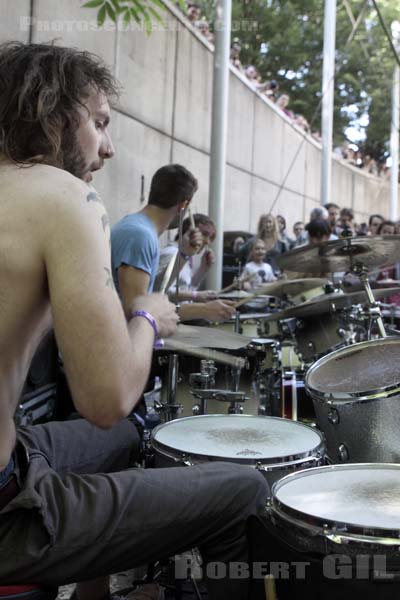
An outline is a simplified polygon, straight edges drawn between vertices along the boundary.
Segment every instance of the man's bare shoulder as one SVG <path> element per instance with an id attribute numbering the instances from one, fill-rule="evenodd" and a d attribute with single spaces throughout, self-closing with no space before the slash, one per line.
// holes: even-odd
<path id="1" fill-rule="evenodd" d="M 49 165 L 39 164 L 32 166 L 19 166 L 9 164 L 0 166 L 0 181 L 2 192 L 2 199 L 7 197 L 28 205 L 35 205 L 37 201 L 43 205 L 58 205 L 83 202 L 95 192 L 86 183 L 64 170 Z"/>

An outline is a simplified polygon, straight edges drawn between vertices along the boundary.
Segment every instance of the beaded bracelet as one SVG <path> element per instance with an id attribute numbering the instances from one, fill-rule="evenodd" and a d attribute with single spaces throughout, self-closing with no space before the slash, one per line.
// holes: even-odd
<path id="1" fill-rule="evenodd" d="M 154 342 L 154 348 L 158 348 L 163 347 L 164 343 L 162 339 L 159 339 L 159 335 L 157 325 L 155 320 L 153 316 L 148 312 L 144 310 L 135 310 L 130 314 L 130 319 L 137 317 L 141 317 L 145 318 L 152 327 L 155 335 Z"/>

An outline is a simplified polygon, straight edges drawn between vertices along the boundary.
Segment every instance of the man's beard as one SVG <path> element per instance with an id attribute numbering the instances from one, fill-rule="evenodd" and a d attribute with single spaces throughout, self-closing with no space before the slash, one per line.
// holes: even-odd
<path id="1" fill-rule="evenodd" d="M 64 132 L 62 146 L 62 168 L 78 178 L 83 179 L 85 174 L 90 170 L 86 162 L 83 152 L 78 143 L 76 133 L 67 128 Z"/>

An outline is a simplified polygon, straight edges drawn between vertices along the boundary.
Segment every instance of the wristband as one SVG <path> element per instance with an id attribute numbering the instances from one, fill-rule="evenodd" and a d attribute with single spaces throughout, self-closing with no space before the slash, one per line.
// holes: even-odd
<path id="1" fill-rule="evenodd" d="M 164 343 L 162 339 L 159 339 L 158 328 L 155 320 L 153 316 L 148 312 L 144 310 L 134 310 L 130 316 L 130 320 L 136 317 L 142 317 L 146 319 L 148 323 L 152 326 L 154 333 L 155 338 L 154 339 L 154 348 L 158 348 L 163 347 Z"/>

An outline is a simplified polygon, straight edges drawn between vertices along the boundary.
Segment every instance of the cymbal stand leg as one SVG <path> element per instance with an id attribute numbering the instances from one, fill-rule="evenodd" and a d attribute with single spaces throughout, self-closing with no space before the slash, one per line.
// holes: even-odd
<path id="1" fill-rule="evenodd" d="M 386 333 L 384 325 L 378 305 L 376 303 L 368 278 L 368 274 L 367 270 L 363 265 L 359 264 L 355 264 L 352 269 L 353 273 L 359 278 L 362 284 L 367 295 L 368 302 L 368 306 L 370 309 L 374 309 L 375 315 L 371 316 L 377 323 L 380 335 L 382 338 L 386 338 Z"/>
<path id="2" fill-rule="evenodd" d="M 231 372 L 232 382 L 231 387 L 232 391 L 237 392 L 239 391 L 240 384 L 241 368 L 239 367 L 232 367 Z M 229 404 L 228 413 L 231 414 L 239 414 L 243 412 L 243 408 L 238 402 L 234 401 Z"/>
<path id="3" fill-rule="evenodd" d="M 178 379 L 179 367 L 179 360 L 177 354 L 170 354 L 168 362 L 168 370 L 167 393 L 167 400 L 164 406 L 165 415 L 168 422 L 176 418 L 182 407 L 178 404 L 176 404 L 177 392 Z"/>
<path id="4" fill-rule="evenodd" d="M 241 325 L 240 316 L 240 312 L 238 311 L 237 310 L 235 315 L 234 332 L 240 334 L 244 331 L 243 330 Z"/>

